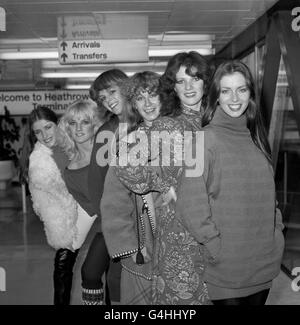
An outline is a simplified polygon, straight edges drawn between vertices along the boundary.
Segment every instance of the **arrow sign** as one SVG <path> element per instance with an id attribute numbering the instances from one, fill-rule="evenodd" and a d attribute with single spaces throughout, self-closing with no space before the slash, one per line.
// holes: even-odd
<path id="1" fill-rule="evenodd" d="M 66 42 L 62 42 L 60 45 L 63 49 L 64 52 L 67 46 L 68 46 Z"/>
<path id="2" fill-rule="evenodd" d="M 65 39 L 67 35 L 65 32 L 65 31 L 63 28 L 62 34 L 60 36 L 61 39 Z"/>
<path id="3" fill-rule="evenodd" d="M 61 64 L 73 64 L 78 63 L 82 64 L 89 63 L 98 63 L 119 62 L 119 61 L 126 62 L 148 62 L 148 40 L 144 39 L 126 40 L 128 39 L 102 40 L 96 40 L 86 40 L 82 41 L 72 40 L 67 40 L 58 42 L 59 60 Z M 64 45 L 65 51 L 62 48 Z"/>
<path id="4" fill-rule="evenodd" d="M 61 25 L 64 29 L 64 26 L 66 26 L 65 20 L 63 15 L 62 17 L 62 21 Z"/>
<path id="5" fill-rule="evenodd" d="M 65 31 L 66 21 L 64 16 L 61 16 L 57 18 L 57 29 L 58 37 L 62 39 L 66 38 L 67 35 Z"/>
<path id="6" fill-rule="evenodd" d="M 122 39 L 148 39 L 148 16 L 137 14 L 108 14 L 94 13 L 87 15 L 65 15 L 57 18 L 57 34 L 59 41 L 63 38 L 67 40 L 92 40 L 97 39 L 101 40 Z"/>
<path id="7" fill-rule="evenodd" d="M 68 58 L 68 55 L 66 53 L 62 53 L 61 57 L 63 60 L 63 62 L 66 62 L 66 58 Z"/>

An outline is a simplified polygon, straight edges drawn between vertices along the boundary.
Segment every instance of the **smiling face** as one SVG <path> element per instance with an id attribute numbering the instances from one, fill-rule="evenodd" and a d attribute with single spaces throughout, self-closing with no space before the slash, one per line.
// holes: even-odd
<path id="1" fill-rule="evenodd" d="M 99 93 L 99 102 L 108 110 L 114 114 L 118 116 L 121 116 L 123 109 L 125 105 L 125 100 L 124 96 L 122 96 L 120 88 L 118 85 L 113 85 L 109 87 L 110 88 L 100 90 Z"/>
<path id="2" fill-rule="evenodd" d="M 147 90 L 143 90 L 135 97 L 134 102 L 135 107 L 138 111 L 147 126 L 151 126 L 153 121 L 159 116 L 160 112 L 161 105 L 159 95 L 155 92 L 148 92 Z"/>
<path id="3" fill-rule="evenodd" d="M 56 134 L 57 126 L 54 122 L 43 119 L 34 122 L 32 126 L 33 133 L 34 133 L 38 141 L 49 148 L 55 146 L 56 142 Z"/>
<path id="4" fill-rule="evenodd" d="M 176 74 L 176 79 L 175 90 L 180 100 L 182 105 L 195 110 L 199 111 L 201 106 L 201 102 L 203 95 L 204 90 L 203 89 L 204 84 L 203 80 L 196 76 L 191 76 L 186 73 L 186 67 L 182 65 Z"/>
<path id="5" fill-rule="evenodd" d="M 73 139 L 75 143 L 80 144 L 84 143 L 87 141 L 92 139 L 94 135 L 94 126 L 90 118 L 87 116 L 79 114 L 75 114 L 68 122 L 68 126 L 69 132 L 70 137 Z"/>
<path id="6" fill-rule="evenodd" d="M 250 91 L 246 83 L 245 77 L 239 72 L 235 72 L 228 75 L 223 76 L 220 81 L 220 87 L 219 104 L 225 113 L 232 117 L 240 117 L 246 110 L 248 106 L 250 98 Z"/>

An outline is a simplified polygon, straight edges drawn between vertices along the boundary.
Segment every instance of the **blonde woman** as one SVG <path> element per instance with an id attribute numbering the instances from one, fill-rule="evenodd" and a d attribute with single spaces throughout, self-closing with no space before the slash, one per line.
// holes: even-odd
<path id="1" fill-rule="evenodd" d="M 102 122 L 99 116 L 99 110 L 97 105 L 94 101 L 90 100 L 77 100 L 68 107 L 59 124 L 60 129 L 64 132 L 66 139 L 64 149 L 70 158 L 70 162 L 64 172 L 65 181 L 69 191 L 78 203 L 78 220 L 77 224 L 78 232 L 77 241 L 72 245 L 79 250 L 82 245 L 97 216 L 97 212 L 92 203 L 91 197 L 88 185 L 88 179 L 89 169 L 95 134 Z M 91 301 L 92 303 L 103 304 L 103 285 L 101 279 L 102 274 L 98 275 L 99 270 L 95 269 L 98 280 L 97 286 L 90 288 L 84 288 L 83 294 L 84 302 Z M 105 244 L 103 244 L 104 263 L 106 266 Z M 85 280 L 83 277 L 83 284 Z"/>

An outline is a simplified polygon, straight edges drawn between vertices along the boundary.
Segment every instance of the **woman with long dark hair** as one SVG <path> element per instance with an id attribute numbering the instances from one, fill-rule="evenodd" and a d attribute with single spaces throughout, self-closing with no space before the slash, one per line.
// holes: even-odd
<path id="1" fill-rule="evenodd" d="M 169 59 L 166 69 L 161 78 L 162 108 L 162 116 L 172 116 L 184 123 L 184 129 L 195 131 L 201 129 L 201 120 L 206 104 L 207 91 L 211 76 L 211 69 L 206 59 L 197 52 L 193 51 L 188 52 L 182 52 L 178 53 Z"/>
<path id="2" fill-rule="evenodd" d="M 279 273 L 284 244 L 282 232 L 283 227 L 281 213 L 276 207 L 276 197 L 273 170 L 271 163 L 271 153 L 259 108 L 256 103 L 254 82 L 249 68 L 240 61 L 229 61 L 220 65 L 215 72 L 208 94 L 208 106 L 203 116 L 204 146 L 204 171 L 201 177 L 190 177 L 184 176 L 178 190 L 178 199 L 176 203 L 176 212 L 195 238 L 204 244 L 210 261 L 205 272 L 205 278 L 208 288 L 208 293 L 214 304 L 221 305 L 264 305 L 273 280 Z M 206 227 L 208 221 L 215 225 L 214 229 Z"/>
<path id="3" fill-rule="evenodd" d="M 64 141 L 62 134 L 59 132 L 57 127 L 58 119 L 55 113 L 47 107 L 41 106 L 31 112 L 29 116 L 29 127 L 36 142 L 33 150 L 29 158 L 28 181 L 34 210 L 39 217 L 43 221 L 48 243 L 52 247 L 56 250 L 53 275 L 54 285 L 54 305 L 69 305 L 72 284 L 73 268 L 78 252 L 73 246 L 77 236 L 78 230 L 76 225 L 78 217 L 76 202 L 68 191 L 63 178 L 63 172 L 69 161 L 67 155 L 62 151 L 61 146 Z"/>
<path id="4" fill-rule="evenodd" d="M 148 133 L 149 145 L 147 154 L 141 152 L 142 156 L 149 157 L 148 163 L 133 164 L 129 161 L 128 165 L 116 167 L 116 174 L 123 184 L 133 192 L 140 194 L 146 194 L 152 191 L 161 193 L 164 202 L 156 206 L 156 228 L 154 237 L 155 242 L 152 257 L 152 294 L 151 303 L 159 305 L 172 305 L 176 304 L 183 305 L 194 304 L 201 305 L 210 304 L 203 278 L 206 263 L 202 247 L 194 240 L 189 232 L 183 226 L 181 220 L 175 217 L 174 205 L 172 200 L 176 198 L 176 187 L 181 174 L 181 162 L 177 155 L 178 151 L 182 149 L 181 142 L 185 131 L 190 131 L 191 135 L 201 128 L 201 105 L 203 94 L 203 85 L 202 72 L 209 70 L 206 60 L 197 53 L 191 57 L 190 53 L 180 53 L 170 60 L 166 72 L 172 70 L 171 74 L 176 81 L 176 94 L 170 95 L 178 96 L 180 100 L 179 113 L 172 116 L 163 116 L 172 113 L 163 107 L 169 97 L 164 88 L 162 75 L 158 89 L 162 103 L 160 116 L 153 121 Z M 152 141 L 156 142 L 157 146 L 153 146 Z M 176 64 L 171 63 L 174 58 Z M 164 152 L 164 148 L 170 149 Z"/>

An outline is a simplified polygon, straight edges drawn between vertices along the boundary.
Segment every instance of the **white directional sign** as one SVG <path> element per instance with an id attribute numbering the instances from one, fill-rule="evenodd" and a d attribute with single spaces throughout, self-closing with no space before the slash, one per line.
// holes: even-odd
<path id="1" fill-rule="evenodd" d="M 61 64 L 73 64 L 78 63 L 82 64 L 87 63 L 99 63 L 125 61 L 127 62 L 148 61 L 148 41 L 140 39 L 142 40 L 92 40 L 76 41 L 72 40 L 62 41 L 59 42 L 59 60 Z"/>
<path id="2" fill-rule="evenodd" d="M 58 33 L 58 39 L 76 40 L 93 39 L 147 39 L 148 35 L 148 17 L 144 15 L 122 14 L 95 14 L 91 15 L 72 16 L 68 15 L 58 17 L 58 23 L 57 27 Z"/>
<path id="3" fill-rule="evenodd" d="M 58 19 L 58 40 L 59 60 L 61 64 L 72 64 L 122 62 L 144 62 L 149 60 L 148 53 L 148 17 L 144 15 L 122 14 L 92 14 L 94 15 L 66 16 L 60 16 Z"/>

